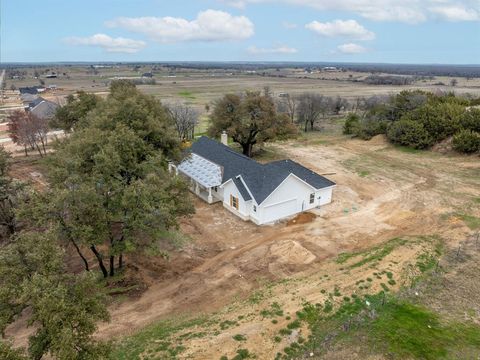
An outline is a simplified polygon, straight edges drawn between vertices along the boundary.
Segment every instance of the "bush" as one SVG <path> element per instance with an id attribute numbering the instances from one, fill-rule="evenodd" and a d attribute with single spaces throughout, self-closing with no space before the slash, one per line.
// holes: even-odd
<path id="1" fill-rule="evenodd" d="M 344 124 L 343 129 L 343 134 L 347 135 L 351 135 L 355 134 L 358 130 L 360 118 L 357 114 L 353 113 L 350 113 L 347 117 Z"/>
<path id="2" fill-rule="evenodd" d="M 373 118 L 371 119 L 366 119 L 361 122 L 360 123 L 355 134 L 354 135 L 364 140 L 369 140 L 373 137 L 377 135 L 386 133 L 387 123 L 386 121 L 378 120 Z"/>
<path id="3" fill-rule="evenodd" d="M 400 121 L 392 123 L 389 127 L 387 133 L 387 138 L 393 143 L 418 149 L 424 149 L 430 147 L 434 142 L 432 138 L 422 124 L 418 122 L 412 120 L 404 119 L 400 120 Z"/>
<path id="4" fill-rule="evenodd" d="M 460 124 L 463 129 L 468 130 L 474 131 L 480 133 L 480 109 L 472 109 L 470 110 L 465 112 L 461 118 L 460 120 Z"/>
<path id="5" fill-rule="evenodd" d="M 439 142 L 453 135 L 461 129 L 460 120 L 464 115 L 465 111 L 465 107 L 459 104 L 446 102 L 442 103 L 428 104 L 412 112 L 401 118 L 401 119 L 406 119 L 421 123 L 428 134 L 433 140 L 433 142 Z"/>
<path id="6" fill-rule="evenodd" d="M 462 130 L 453 137 L 453 147 L 456 151 L 464 153 L 474 153 L 480 151 L 480 133 L 475 132 L 470 130 Z"/>

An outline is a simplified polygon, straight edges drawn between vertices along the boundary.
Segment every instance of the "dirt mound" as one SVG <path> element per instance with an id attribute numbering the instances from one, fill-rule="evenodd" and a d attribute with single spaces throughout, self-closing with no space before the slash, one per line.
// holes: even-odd
<path id="1" fill-rule="evenodd" d="M 452 143 L 453 137 L 450 137 L 436 144 L 432 147 L 432 151 L 442 153 L 452 152 Z"/>
<path id="2" fill-rule="evenodd" d="M 381 134 L 373 137 L 368 141 L 369 145 L 380 146 L 386 146 L 388 145 L 388 141 L 385 135 Z"/>
<path id="3" fill-rule="evenodd" d="M 299 214 L 292 219 L 287 222 L 287 226 L 297 225 L 300 224 L 304 224 L 312 222 L 316 217 L 316 215 L 310 212 L 304 212 Z"/>

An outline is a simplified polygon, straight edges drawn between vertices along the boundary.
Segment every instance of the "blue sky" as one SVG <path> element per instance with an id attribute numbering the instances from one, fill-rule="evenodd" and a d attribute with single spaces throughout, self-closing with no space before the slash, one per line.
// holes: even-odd
<path id="1" fill-rule="evenodd" d="M 468 64 L 480 64 L 480 1 L 475 0 L 210 0 L 44 0 L 40 2 L 31 0 L 1 0 L 1 62 L 83 61 L 317 61 Z"/>

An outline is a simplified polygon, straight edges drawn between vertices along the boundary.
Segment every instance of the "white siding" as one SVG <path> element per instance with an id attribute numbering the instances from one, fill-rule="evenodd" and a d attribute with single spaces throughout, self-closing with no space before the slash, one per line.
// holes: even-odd
<path id="1" fill-rule="evenodd" d="M 332 188 L 321 189 L 316 191 L 310 186 L 295 176 L 291 174 L 282 184 L 267 197 L 258 209 L 258 223 L 262 224 L 275 221 L 331 202 L 332 192 Z M 315 193 L 313 203 L 310 203 L 310 195 Z"/>
<path id="2" fill-rule="evenodd" d="M 233 181 L 228 181 L 223 187 L 223 206 L 235 213 L 238 213 L 244 217 L 248 217 L 250 213 L 249 202 L 245 202 L 236 186 Z M 230 205 L 230 195 L 238 198 L 239 202 L 239 206 L 238 211 Z"/>

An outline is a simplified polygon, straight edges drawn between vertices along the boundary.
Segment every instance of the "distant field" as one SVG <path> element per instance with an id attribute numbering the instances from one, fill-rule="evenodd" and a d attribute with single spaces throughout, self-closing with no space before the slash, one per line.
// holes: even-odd
<path id="1" fill-rule="evenodd" d="M 423 89 L 429 91 L 453 91 L 460 94 L 470 94 L 480 97 L 480 78 L 467 78 L 439 76 L 420 80 L 411 85 L 369 85 L 361 81 L 372 73 L 365 72 L 343 71 L 306 73 L 303 68 L 260 69 L 256 71 L 236 69 L 196 69 L 159 67 L 153 72 L 156 85 L 137 85 L 143 92 L 150 94 L 167 103 L 180 101 L 194 106 L 200 113 L 201 123 L 196 132 L 203 133 L 206 128 L 208 117 L 205 107 L 227 93 L 239 93 L 248 90 L 260 91 L 269 86 L 275 97 L 282 93 L 299 94 L 305 92 L 314 92 L 333 97 L 339 96 L 344 97 L 353 102 L 356 98 L 397 93 L 409 89 Z M 99 67 L 95 69 L 89 66 L 67 66 L 37 69 L 40 73 L 40 78 L 46 86 L 56 85 L 58 89 L 41 95 L 61 104 L 65 96 L 80 90 L 106 95 L 112 78 L 140 78 L 144 73 L 152 71 L 152 66 L 124 66 Z M 7 88 L 39 85 L 40 80 L 34 78 L 34 68 L 21 68 L 26 72 L 25 79 L 11 79 L 7 77 Z M 45 74 L 53 71 L 60 75 L 58 79 L 46 79 Z M 458 82 L 455 87 L 449 85 L 453 78 Z"/>

